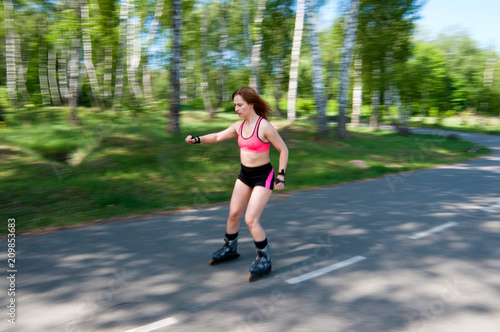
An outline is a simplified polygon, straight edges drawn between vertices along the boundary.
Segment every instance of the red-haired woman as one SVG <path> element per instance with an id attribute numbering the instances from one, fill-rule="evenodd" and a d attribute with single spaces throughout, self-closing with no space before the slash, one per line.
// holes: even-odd
<path id="1" fill-rule="evenodd" d="M 185 140 L 189 144 L 202 143 L 215 143 L 238 137 L 238 144 L 240 148 L 241 169 L 235 184 L 230 204 L 230 209 L 226 227 L 225 242 L 224 246 L 213 254 L 210 264 L 215 264 L 234 259 L 240 256 L 237 250 L 237 242 L 241 218 L 246 207 L 245 221 L 253 238 L 257 251 L 257 257 L 250 267 L 250 281 L 254 281 L 271 272 L 271 260 L 268 241 L 266 234 L 260 223 L 260 217 L 272 193 L 272 189 L 283 190 L 285 183 L 285 173 L 288 161 L 288 150 L 285 143 L 275 128 L 267 120 L 271 113 L 270 104 L 260 97 L 256 91 L 249 87 L 243 87 L 234 92 L 232 97 L 236 113 L 244 120 L 239 120 L 223 131 L 202 136 L 188 136 Z M 273 168 L 270 163 L 269 148 L 271 143 L 279 153 L 279 171 L 275 180 Z"/>

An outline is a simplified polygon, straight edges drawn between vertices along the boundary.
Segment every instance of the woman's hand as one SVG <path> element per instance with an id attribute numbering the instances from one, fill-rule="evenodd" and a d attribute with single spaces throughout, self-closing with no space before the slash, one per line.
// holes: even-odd
<path id="1" fill-rule="evenodd" d="M 186 143 L 191 144 L 198 144 L 202 141 L 201 140 L 197 135 L 196 137 L 191 135 L 188 135 L 185 140 Z"/>
<path id="2" fill-rule="evenodd" d="M 278 175 L 276 179 L 280 181 L 275 181 L 278 183 L 275 183 L 274 189 L 279 190 L 283 190 L 285 186 L 285 180 L 283 175 Z"/>

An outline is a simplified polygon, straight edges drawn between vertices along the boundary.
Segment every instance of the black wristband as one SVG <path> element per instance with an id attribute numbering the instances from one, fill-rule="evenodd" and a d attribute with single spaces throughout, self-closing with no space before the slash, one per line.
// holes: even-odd
<path id="1" fill-rule="evenodd" d="M 277 178 L 276 177 L 275 182 L 276 186 L 277 184 L 281 183 L 285 184 L 285 180 L 281 180 Z"/>
<path id="2" fill-rule="evenodd" d="M 282 175 L 285 176 L 285 171 L 283 168 L 278 174 L 278 175 Z"/>
<path id="3" fill-rule="evenodd" d="M 192 139 L 196 140 L 195 141 L 194 144 L 200 144 L 201 142 L 201 138 L 199 136 L 195 136 L 191 135 Z"/>

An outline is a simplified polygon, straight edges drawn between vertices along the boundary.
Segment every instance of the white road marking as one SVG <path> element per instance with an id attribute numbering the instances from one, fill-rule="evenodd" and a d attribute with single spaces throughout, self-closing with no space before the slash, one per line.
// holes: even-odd
<path id="1" fill-rule="evenodd" d="M 500 209 L 500 203 L 495 203 L 497 204 L 494 204 L 488 207 L 481 209 L 484 211 L 493 211 L 499 209 Z"/>
<path id="2" fill-rule="evenodd" d="M 442 231 L 457 225 L 460 223 L 454 222 L 449 222 L 444 224 L 443 224 L 430 229 L 426 231 L 415 234 L 416 235 L 409 236 L 410 239 L 416 240 L 424 238 L 431 235 Z"/>
<path id="3" fill-rule="evenodd" d="M 302 275 L 297 277 L 286 280 L 286 283 L 291 284 L 297 284 L 301 282 L 309 280 L 323 275 L 336 270 L 343 268 L 361 261 L 367 259 L 366 257 L 362 256 L 356 256 L 351 258 L 331 265 Z"/>
<path id="4" fill-rule="evenodd" d="M 178 320 L 174 317 L 170 317 L 165 319 L 164 319 L 154 322 L 150 324 L 135 328 L 127 331 L 128 332 L 149 332 L 178 323 Z"/>

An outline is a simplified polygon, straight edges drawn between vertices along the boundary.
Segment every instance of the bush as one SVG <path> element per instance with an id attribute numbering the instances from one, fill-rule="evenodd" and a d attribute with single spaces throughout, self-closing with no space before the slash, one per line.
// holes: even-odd
<path id="1" fill-rule="evenodd" d="M 297 117 L 315 118 L 316 114 L 316 108 L 315 103 L 313 99 L 297 99 L 296 107 L 297 113 Z"/>
<path id="2" fill-rule="evenodd" d="M 431 107 L 428 111 L 428 115 L 432 117 L 439 117 L 439 108 L 435 107 Z"/>

